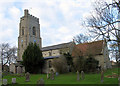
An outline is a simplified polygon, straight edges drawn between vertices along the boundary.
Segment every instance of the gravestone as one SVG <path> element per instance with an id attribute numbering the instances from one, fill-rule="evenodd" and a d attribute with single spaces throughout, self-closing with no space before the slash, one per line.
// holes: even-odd
<path id="1" fill-rule="evenodd" d="M 101 83 L 103 83 L 104 79 L 104 71 L 102 69 L 101 74 Z"/>
<path id="2" fill-rule="evenodd" d="M 12 78 L 12 83 L 15 84 L 16 82 L 16 78 Z"/>
<path id="3" fill-rule="evenodd" d="M 17 74 L 21 74 L 22 73 L 22 69 L 19 65 L 17 68 Z"/>
<path id="4" fill-rule="evenodd" d="M 79 75 L 79 71 L 77 71 L 77 80 L 78 82 L 80 78 Z"/>
<path id="5" fill-rule="evenodd" d="M 81 71 L 81 79 L 84 80 L 85 76 L 83 71 Z"/>
<path id="6" fill-rule="evenodd" d="M 51 80 L 54 80 L 54 71 L 52 69 L 51 72 L 50 76 Z"/>
<path id="7" fill-rule="evenodd" d="M 20 68 L 22 69 L 22 73 L 25 73 L 25 67 Z"/>
<path id="8" fill-rule="evenodd" d="M 7 85 L 7 79 L 3 79 L 3 85 Z"/>
<path id="9" fill-rule="evenodd" d="M 41 79 L 37 81 L 37 86 L 44 86 L 44 81 L 42 77 Z"/>
<path id="10" fill-rule="evenodd" d="M 0 86 L 2 85 L 2 72 L 0 70 Z"/>
<path id="11" fill-rule="evenodd" d="M 49 73 L 47 73 L 47 79 L 49 79 Z"/>
<path id="12" fill-rule="evenodd" d="M 119 86 L 120 86 L 120 75 L 118 78 L 119 84 Z"/>
<path id="13" fill-rule="evenodd" d="M 30 81 L 30 73 L 28 71 L 25 75 L 25 77 L 27 82 Z"/>

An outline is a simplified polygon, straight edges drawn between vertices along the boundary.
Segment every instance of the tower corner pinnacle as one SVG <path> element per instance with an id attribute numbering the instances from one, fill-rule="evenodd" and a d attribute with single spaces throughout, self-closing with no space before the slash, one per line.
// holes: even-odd
<path id="1" fill-rule="evenodd" d="M 25 9 L 24 12 L 24 16 L 27 16 L 29 13 L 28 9 Z"/>

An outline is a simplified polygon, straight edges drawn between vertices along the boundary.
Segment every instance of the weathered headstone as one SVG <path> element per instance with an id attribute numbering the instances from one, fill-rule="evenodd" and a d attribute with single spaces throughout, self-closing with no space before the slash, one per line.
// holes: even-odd
<path id="1" fill-rule="evenodd" d="M 12 83 L 15 84 L 16 82 L 16 78 L 12 78 Z"/>
<path id="2" fill-rule="evenodd" d="M 104 71 L 102 69 L 101 74 L 101 83 L 103 83 L 104 79 Z"/>
<path id="3" fill-rule="evenodd" d="M 25 77 L 27 82 L 30 81 L 30 73 L 28 71 L 25 75 Z"/>
<path id="4" fill-rule="evenodd" d="M 118 78 L 118 81 L 119 83 L 118 82 L 119 86 L 120 86 L 120 75 Z"/>
<path id="5" fill-rule="evenodd" d="M 17 69 L 17 74 L 21 74 L 22 72 L 22 70 L 20 66 L 18 66 Z"/>
<path id="6" fill-rule="evenodd" d="M 0 70 L 0 86 L 2 85 L 2 72 Z"/>
<path id="7" fill-rule="evenodd" d="M 7 85 L 7 79 L 3 79 L 3 85 Z"/>
<path id="8" fill-rule="evenodd" d="M 83 71 L 81 71 L 81 79 L 84 80 L 85 76 Z"/>
<path id="9" fill-rule="evenodd" d="M 51 72 L 50 76 L 51 80 L 54 80 L 54 71 L 52 69 Z"/>
<path id="10" fill-rule="evenodd" d="M 49 73 L 47 73 L 47 79 L 49 79 Z"/>
<path id="11" fill-rule="evenodd" d="M 80 78 L 79 75 L 79 71 L 77 71 L 77 80 L 78 82 Z"/>
<path id="12" fill-rule="evenodd" d="M 37 81 L 37 86 L 44 86 L 44 81 L 42 77 L 41 79 Z"/>
<path id="13" fill-rule="evenodd" d="M 22 69 L 22 73 L 25 73 L 25 67 L 20 68 Z"/>

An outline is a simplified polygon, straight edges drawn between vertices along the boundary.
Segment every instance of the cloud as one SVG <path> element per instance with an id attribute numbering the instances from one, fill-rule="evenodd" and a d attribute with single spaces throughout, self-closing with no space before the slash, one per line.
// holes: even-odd
<path id="1" fill-rule="evenodd" d="M 28 9 L 30 14 L 31 14 L 39 18 L 41 31 L 41 35 L 43 44 L 41 45 L 45 46 L 49 46 L 54 44 L 68 42 L 72 40 L 73 36 L 74 36 L 80 33 L 84 33 L 86 32 L 83 28 L 80 23 L 82 22 L 81 20 L 83 16 L 83 13 L 88 13 L 90 9 L 90 0 L 51 0 L 53 1 L 45 0 L 27 0 L 29 1 L 22 0 L 20 1 L 14 0 L 11 2 L 0 2 L 0 21 L 2 21 L 0 24 L 1 28 L 0 29 L 0 43 L 4 41 L 9 42 L 10 42 L 14 43 L 12 44 L 17 46 L 17 38 L 19 34 L 19 25 L 20 17 L 23 16 L 24 10 L 24 9 Z M 3 31 L 5 34 L 5 32 L 9 35 L 3 34 Z"/>
<path id="2" fill-rule="evenodd" d="M 19 16 L 20 12 L 19 9 L 18 9 L 15 7 L 14 7 L 12 2 L 8 3 L 9 2 L 0 2 L 0 6 L 1 4 L 0 9 L 0 22 L 1 20 L 0 27 L 0 43 L 9 43 L 13 46 L 18 45 L 16 43 L 18 35 L 18 26 L 19 28 L 18 24 L 19 18 L 20 14 Z"/>
<path id="3" fill-rule="evenodd" d="M 9 7 L 9 16 L 10 16 L 14 19 L 18 20 L 20 16 L 21 12 L 20 13 L 20 9 L 19 9 L 14 6 L 13 5 L 10 9 Z"/>
<path id="4" fill-rule="evenodd" d="M 68 28 L 67 28 L 63 26 L 61 27 L 57 30 L 61 33 L 65 33 L 63 34 L 69 33 L 69 32 Z"/>

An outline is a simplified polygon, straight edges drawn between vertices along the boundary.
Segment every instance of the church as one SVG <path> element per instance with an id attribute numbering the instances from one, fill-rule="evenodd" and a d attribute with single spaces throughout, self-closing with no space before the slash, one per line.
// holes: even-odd
<path id="1" fill-rule="evenodd" d="M 81 45 L 76 45 L 74 41 L 66 43 L 59 44 L 45 47 L 42 47 L 42 39 L 40 35 L 40 29 L 39 18 L 36 17 L 29 14 L 29 12 L 26 8 L 24 11 L 24 16 L 20 18 L 19 29 L 18 46 L 18 54 L 17 52 L 18 58 L 17 63 L 14 63 L 10 65 L 10 72 L 17 73 L 17 69 L 20 68 L 21 68 L 21 72 L 25 72 L 24 68 L 20 63 L 22 60 L 22 56 L 24 51 L 29 44 L 29 43 L 33 42 L 31 43 L 37 43 L 42 51 L 43 56 L 46 61 L 47 61 L 45 67 L 43 71 L 44 73 L 48 73 L 46 72 L 52 69 L 55 71 L 53 67 L 50 66 L 50 62 L 55 60 L 54 59 L 54 58 L 58 58 L 64 53 L 68 53 L 68 52 L 75 57 L 75 56 L 74 52 L 76 47 L 80 49 L 81 49 L 84 48 L 89 45 L 90 44 L 94 45 L 97 44 L 99 45 L 99 43 L 97 42 L 92 43 L 88 43 Z M 99 62 L 100 60 L 100 62 L 99 66 L 100 65 L 105 68 L 108 67 L 110 67 L 110 63 L 109 58 L 108 49 L 106 48 L 107 46 L 105 41 L 103 41 L 101 42 L 99 48 L 97 48 L 99 50 L 97 54 L 95 54 L 97 53 L 93 54 L 98 56 L 96 57 Z M 96 49 L 94 46 L 93 48 L 92 46 L 93 50 Z M 84 51 L 84 49 L 83 50 L 83 52 L 86 53 L 86 51 Z M 79 51 L 78 49 L 77 51 Z M 108 56 L 105 56 L 106 55 Z"/>

